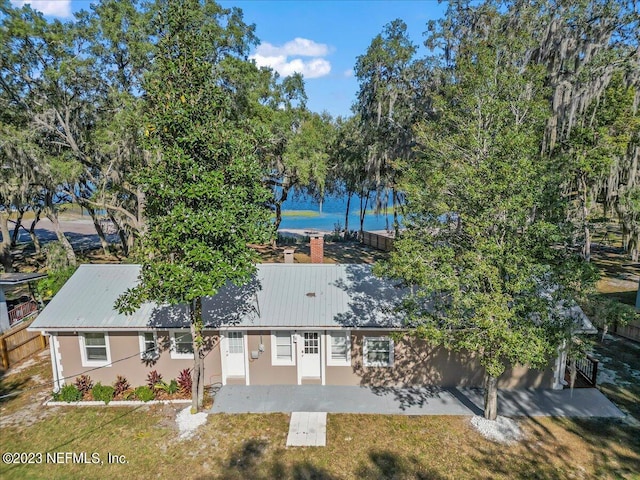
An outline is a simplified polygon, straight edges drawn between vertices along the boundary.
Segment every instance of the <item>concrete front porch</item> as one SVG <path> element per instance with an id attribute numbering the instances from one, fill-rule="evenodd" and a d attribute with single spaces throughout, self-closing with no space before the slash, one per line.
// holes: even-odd
<path id="1" fill-rule="evenodd" d="M 377 388 L 350 386 L 297 385 L 259 386 L 225 385 L 216 392 L 211 413 L 237 413 L 316 412 L 366 414 L 427 415 L 478 415 L 482 413 L 482 390 L 463 388 Z M 625 418 L 624 414 L 596 388 L 557 391 L 551 390 L 500 390 L 499 395 L 499 414 L 507 416 L 556 416 Z"/>

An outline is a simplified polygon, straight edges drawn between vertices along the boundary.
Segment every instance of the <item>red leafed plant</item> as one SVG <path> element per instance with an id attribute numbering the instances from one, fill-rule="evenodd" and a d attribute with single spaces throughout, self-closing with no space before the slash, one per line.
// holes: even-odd
<path id="1" fill-rule="evenodd" d="M 150 371 L 147 377 L 147 385 L 152 389 L 154 388 L 156 384 L 162 382 L 162 375 L 155 370 L 151 371 Z"/>
<path id="2" fill-rule="evenodd" d="M 188 395 L 191 394 L 192 386 L 192 379 L 191 374 L 189 369 L 183 369 L 179 374 L 177 381 L 179 387 L 179 391 L 184 395 Z"/>
<path id="3" fill-rule="evenodd" d="M 114 395 L 117 396 L 121 395 L 130 388 L 130 385 L 128 381 L 124 376 L 118 375 L 116 381 L 113 386 L 114 386 Z"/>
<path id="4" fill-rule="evenodd" d="M 89 375 L 80 375 L 75 380 L 74 384 L 79 391 L 83 395 L 87 394 L 93 388 L 93 383 Z"/>

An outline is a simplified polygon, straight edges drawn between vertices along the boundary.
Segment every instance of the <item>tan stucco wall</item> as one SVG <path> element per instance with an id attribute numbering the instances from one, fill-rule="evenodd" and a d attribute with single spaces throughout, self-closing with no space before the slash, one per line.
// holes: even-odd
<path id="1" fill-rule="evenodd" d="M 458 386 L 482 386 L 484 371 L 474 356 L 460 352 L 452 352 L 440 347 L 430 347 L 426 342 L 407 338 L 395 342 L 393 367 L 364 367 L 362 358 L 363 336 L 383 336 L 386 332 L 352 332 L 351 357 L 351 367 L 326 367 L 326 383 L 339 385 L 396 386 L 433 385 L 449 387 Z M 499 381 L 499 388 L 550 388 L 553 380 L 553 371 L 551 365 L 543 372 L 528 369 L 524 367 L 515 367 L 506 371 Z"/>
<path id="2" fill-rule="evenodd" d="M 472 355 L 450 352 L 440 347 L 434 348 L 416 339 L 404 339 L 395 343 L 393 367 L 364 367 L 362 357 L 363 336 L 381 336 L 388 332 L 358 332 L 351 333 L 351 366 L 325 366 L 325 385 L 397 386 L 428 385 L 449 386 L 482 386 L 483 370 Z M 193 366 L 192 359 L 172 359 L 168 350 L 169 332 L 158 332 L 158 341 L 161 351 L 159 358 L 152 364 L 147 364 L 140 358 L 138 332 L 109 332 L 109 340 L 112 366 L 96 369 L 82 366 L 79 336 L 72 333 L 59 333 L 58 338 L 64 377 L 73 377 L 86 373 L 96 382 L 112 384 L 118 375 L 124 375 L 132 386 L 145 385 L 148 373 L 152 370 L 157 370 L 165 380 L 176 378 L 181 370 Z M 247 356 L 250 385 L 297 385 L 297 366 L 272 366 L 270 331 L 247 332 Z M 554 369 L 550 366 L 543 371 L 530 370 L 523 367 L 514 367 L 504 373 L 499 382 L 499 388 L 551 388 Z M 204 332 L 208 345 L 205 360 L 205 379 L 207 384 L 222 382 L 219 338 L 216 332 Z M 259 350 L 260 343 L 265 347 L 257 359 L 251 359 L 251 351 Z M 245 384 L 244 379 L 229 378 L 226 382 Z M 323 358 L 326 364 L 326 345 L 322 343 Z M 294 358 L 298 358 L 295 351 L 298 344 L 294 344 Z"/>
<path id="3" fill-rule="evenodd" d="M 169 333 L 165 331 L 159 331 L 157 336 L 160 353 L 159 357 L 151 363 L 140 358 L 140 348 L 138 332 L 135 332 L 108 332 L 111 361 L 111 366 L 99 368 L 82 366 L 79 334 L 69 333 L 58 333 L 59 348 L 64 378 L 75 377 L 84 373 L 90 376 L 94 383 L 99 381 L 105 384 L 112 384 L 118 375 L 124 376 L 132 386 L 145 385 L 148 372 L 155 370 L 162 375 L 164 380 L 168 381 L 178 376 L 181 370 L 193 368 L 193 359 L 171 359 L 169 348 Z M 221 373 L 219 344 L 216 332 L 205 332 L 205 340 L 207 347 L 207 354 L 205 358 L 205 378 L 207 384 L 221 382 Z M 74 382 L 72 378 L 65 383 Z"/>
<path id="4" fill-rule="evenodd" d="M 292 366 L 272 365 L 271 331 L 261 331 L 259 332 L 250 332 L 247 337 L 248 349 L 247 353 L 249 360 L 250 384 L 255 385 L 292 385 L 297 384 L 297 374 L 296 365 Z M 260 353 L 258 359 L 251 359 L 251 351 L 257 351 L 261 342 L 264 347 L 264 351 Z M 294 343 L 293 348 L 294 359 L 296 346 Z"/>
<path id="5" fill-rule="evenodd" d="M 362 349 L 364 336 L 382 336 L 389 333 L 380 331 L 372 332 L 360 332 L 351 333 L 351 366 L 325 366 L 325 384 L 330 385 L 402 386 L 429 385 L 451 387 L 455 386 L 482 387 L 484 371 L 473 355 L 449 351 L 441 347 L 431 347 L 424 342 L 414 339 L 404 339 L 395 342 L 393 367 L 367 367 L 363 366 Z M 257 360 L 249 360 L 250 376 L 250 383 L 255 385 L 266 384 L 297 384 L 297 366 L 271 366 L 271 344 L 269 331 L 248 333 L 249 356 L 251 350 L 257 350 L 260 343 L 260 333 L 265 350 Z M 519 366 L 508 369 L 501 377 L 499 383 L 499 388 L 551 388 L 553 379 L 553 369 L 551 365 L 543 371 L 533 370 Z M 322 345 L 324 355 L 327 345 Z"/>

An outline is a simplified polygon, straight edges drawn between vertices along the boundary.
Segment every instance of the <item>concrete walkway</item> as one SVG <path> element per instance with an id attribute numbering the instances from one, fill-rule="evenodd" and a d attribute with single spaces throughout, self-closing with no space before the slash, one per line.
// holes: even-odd
<path id="1" fill-rule="evenodd" d="M 211 413 L 233 413 L 316 412 L 366 414 L 435 415 L 477 415 L 482 413 L 482 389 L 452 388 L 374 388 L 351 386 L 294 385 L 290 386 L 248 386 L 228 385 L 221 388 L 215 396 Z M 597 389 L 560 390 L 499 390 L 499 414 L 507 416 L 556 416 L 625 418 L 624 414 Z"/>
<path id="2" fill-rule="evenodd" d="M 326 446 L 326 436 L 327 416 L 327 412 L 292 412 L 286 446 Z"/>

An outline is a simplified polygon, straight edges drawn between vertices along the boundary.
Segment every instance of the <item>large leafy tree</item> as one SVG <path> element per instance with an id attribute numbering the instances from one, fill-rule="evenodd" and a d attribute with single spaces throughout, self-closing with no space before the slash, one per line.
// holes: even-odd
<path id="1" fill-rule="evenodd" d="M 370 190 L 375 191 L 375 206 L 377 211 L 386 206 L 391 195 L 394 217 L 394 228 L 398 234 L 398 210 L 402 201 L 396 182 L 397 169 L 394 164 L 398 160 L 408 160 L 412 157 L 414 142 L 412 126 L 424 113 L 425 88 L 429 85 L 425 77 L 426 71 L 422 62 L 416 61 L 414 57 L 417 47 L 408 37 L 406 24 L 402 20 L 396 19 L 384 27 L 383 32 L 373 38 L 365 54 L 358 56 L 355 67 L 355 74 L 360 84 L 354 109 L 360 122 L 360 132 L 366 151 L 364 162 Z"/>
<path id="2" fill-rule="evenodd" d="M 389 261 L 379 267 L 380 272 L 403 280 L 414 291 L 405 304 L 408 314 L 408 325 L 414 334 L 433 343 L 475 354 L 485 371 L 485 417 L 495 419 L 497 415 L 497 387 L 499 378 L 509 365 L 545 366 L 554 352 L 564 326 L 556 307 L 575 265 L 565 257 L 562 276 L 557 268 L 562 251 L 553 246 L 562 236 L 547 208 L 547 198 L 557 184 L 550 162 L 540 156 L 540 146 L 548 113 L 543 70 L 535 66 L 523 67 L 521 54 L 524 49 L 522 31 L 507 28 L 497 10 L 488 8 L 478 12 L 476 21 L 484 26 L 481 33 L 469 34 L 460 42 L 453 57 L 448 57 L 446 51 L 433 66 L 444 83 L 432 93 L 431 119 L 417 125 L 418 155 L 413 162 L 403 164 L 405 172 L 401 185 L 408 198 L 407 230 L 396 243 Z M 450 32 L 442 27 L 433 30 L 432 36 L 446 35 Z"/>
<path id="3" fill-rule="evenodd" d="M 140 283 L 121 297 L 117 307 L 128 312 L 146 300 L 165 304 L 185 304 L 189 308 L 194 346 L 193 409 L 201 407 L 203 390 L 203 324 L 201 312 L 202 296 L 213 295 L 228 282 L 242 284 L 248 281 L 255 270 L 256 254 L 246 244 L 267 241 L 271 234 L 269 211 L 264 207 L 270 195 L 262 184 L 263 172 L 256 154 L 261 141 L 262 129 L 248 121 L 240 109 L 247 99 L 243 90 L 231 88 L 229 77 L 241 63 L 247 68 L 256 68 L 246 61 L 247 49 L 256 41 L 252 28 L 243 22 L 240 11 L 224 9 L 212 1 L 185 0 L 159 2 L 153 25 L 158 39 L 153 66 L 145 80 L 145 128 L 146 144 L 154 159 L 140 172 L 139 181 L 145 195 L 146 230 L 142 238 Z"/>

